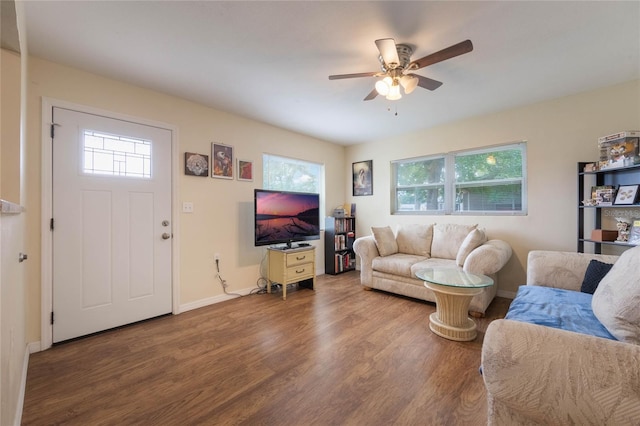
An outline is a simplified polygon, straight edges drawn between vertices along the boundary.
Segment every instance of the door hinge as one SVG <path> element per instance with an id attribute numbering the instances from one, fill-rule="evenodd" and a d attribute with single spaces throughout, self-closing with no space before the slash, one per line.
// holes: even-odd
<path id="1" fill-rule="evenodd" d="M 54 229 L 54 220 L 52 217 L 50 220 L 50 230 L 53 231 Z"/>
<path id="2" fill-rule="evenodd" d="M 52 310 L 50 317 L 50 322 L 52 326 L 54 323 L 54 313 Z"/>

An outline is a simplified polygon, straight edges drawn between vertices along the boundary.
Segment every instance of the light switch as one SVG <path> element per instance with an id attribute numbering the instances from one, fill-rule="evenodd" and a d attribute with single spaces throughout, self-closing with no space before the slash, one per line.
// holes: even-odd
<path id="1" fill-rule="evenodd" d="M 193 213 L 194 209 L 193 203 L 191 202 L 183 202 L 183 210 L 182 208 L 183 213 Z"/>

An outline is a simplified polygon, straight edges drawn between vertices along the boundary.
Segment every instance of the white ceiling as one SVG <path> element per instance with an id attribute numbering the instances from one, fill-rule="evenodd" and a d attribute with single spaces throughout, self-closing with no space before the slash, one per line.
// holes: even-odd
<path id="1" fill-rule="evenodd" d="M 386 138 L 448 122 L 640 78 L 640 1 L 560 2 L 507 2 L 295 1 L 197 1 L 25 1 L 28 50 L 29 54 L 187 99 L 307 135 L 342 144 L 353 144 Z M 366 102 L 362 100 L 373 88 L 375 77 L 329 81 L 327 75 L 380 70 L 374 40 L 387 37 L 415 46 L 413 60 L 469 38 L 474 44 L 473 52 L 421 69 L 418 73 L 445 83 L 433 92 L 419 88 L 399 101 L 388 101 L 381 97 Z"/>

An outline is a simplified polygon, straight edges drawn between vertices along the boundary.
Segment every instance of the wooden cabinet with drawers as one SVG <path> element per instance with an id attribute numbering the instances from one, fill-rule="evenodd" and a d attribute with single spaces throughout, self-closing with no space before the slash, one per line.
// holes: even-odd
<path id="1" fill-rule="evenodd" d="M 278 283 L 282 285 L 283 289 L 283 300 L 286 300 L 286 290 L 288 284 L 299 283 L 299 286 L 312 289 L 313 290 L 315 282 L 315 246 L 302 247 L 289 249 L 268 248 L 268 271 L 267 290 L 270 294 L 272 283 Z"/>

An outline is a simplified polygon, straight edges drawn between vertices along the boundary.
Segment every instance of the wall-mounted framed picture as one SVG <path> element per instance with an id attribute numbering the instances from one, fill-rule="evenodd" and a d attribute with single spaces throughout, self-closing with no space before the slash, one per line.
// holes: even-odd
<path id="1" fill-rule="evenodd" d="M 242 181 L 253 181 L 253 162 L 247 160 L 237 159 L 237 180 Z"/>
<path id="2" fill-rule="evenodd" d="M 637 199 L 638 195 L 638 189 L 640 185 L 635 184 L 633 185 L 620 185 L 617 191 L 614 203 L 616 205 L 631 205 L 635 203 Z"/>
<path id="3" fill-rule="evenodd" d="M 195 176 L 208 177 L 209 171 L 209 156 L 207 155 L 188 152 L 185 152 L 185 167 L 184 171 L 185 175 Z"/>
<path id="4" fill-rule="evenodd" d="M 353 196 L 362 196 L 373 195 L 372 160 L 365 161 L 357 162 L 352 163 L 353 189 Z"/>
<path id="5" fill-rule="evenodd" d="M 212 142 L 212 178 L 233 179 L 234 149 L 232 146 Z"/>

